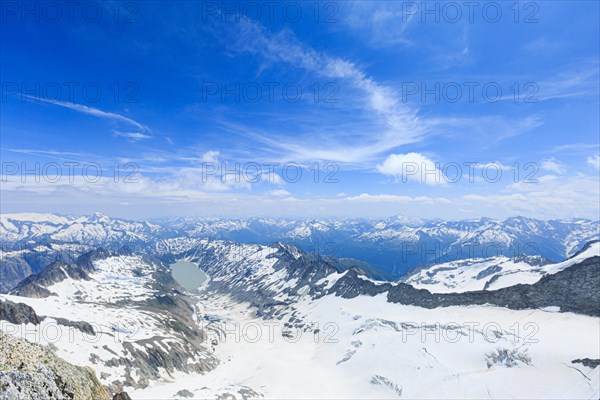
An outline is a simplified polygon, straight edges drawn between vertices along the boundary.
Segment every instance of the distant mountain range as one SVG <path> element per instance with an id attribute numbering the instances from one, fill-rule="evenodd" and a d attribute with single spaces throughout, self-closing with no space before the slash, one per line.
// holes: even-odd
<path id="1" fill-rule="evenodd" d="M 373 278 L 389 280 L 400 278 L 415 267 L 467 259 L 502 256 L 510 259 L 524 255 L 539 256 L 554 262 L 560 261 L 578 251 L 584 243 L 600 238 L 600 222 L 587 220 L 555 220 L 545 221 L 522 217 L 515 217 L 500 221 L 485 218 L 459 221 L 424 220 L 398 216 L 380 220 L 358 219 L 331 219 L 297 220 L 259 218 L 243 219 L 193 218 L 177 218 L 150 222 L 116 219 L 97 213 L 90 216 L 64 216 L 52 214 L 0 214 L 0 241 L 2 248 L 0 292 L 6 292 L 28 275 L 41 269 L 56 258 L 68 262 L 86 251 L 99 247 L 117 249 L 125 245 L 135 249 L 153 252 L 159 251 L 166 241 L 193 239 L 230 240 L 242 243 L 268 244 L 282 242 L 293 244 L 306 251 L 342 259 L 349 258 L 363 261 L 362 269 Z"/>

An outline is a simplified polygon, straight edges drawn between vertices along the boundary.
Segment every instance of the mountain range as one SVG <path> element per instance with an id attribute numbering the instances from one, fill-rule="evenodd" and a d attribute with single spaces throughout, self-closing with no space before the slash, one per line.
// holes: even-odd
<path id="1" fill-rule="evenodd" d="M 599 344 L 600 288 L 600 258 L 598 241 L 587 244 L 577 255 L 561 263 L 550 263 L 537 257 L 527 258 L 527 265 L 539 264 L 545 270 L 527 284 L 504 282 L 501 289 L 467 291 L 472 273 L 454 293 L 435 293 L 403 283 L 373 280 L 357 261 L 349 262 L 303 250 L 290 243 L 246 244 L 222 240 L 173 237 L 156 242 L 153 254 L 144 254 L 131 248 L 90 250 L 70 261 L 54 260 L 39 272 L 21 281 L 9 294 L 0 295 L 0 331 L 45 346 L 67 363 L 91 368 L 97 375 L 83 386 L 96 389 L 96 378 L 111 395 L 126 391 L 131 398 L 283 398 L 292 394 L 306 398 L 421 398 L 544 397 L 595 398 L 600 392 Z M 169 274 L 169 266 L 181 259 L 200 267 L 209 279 L 193 290 L 185 288 Z M 0 376 L 5 381 L 17 373 L 11 363 Z M 37 373 L 33 390 L 44 385 L 45 370 Z M 64 381 L 81 379 L 79 370 L 68 371 Z M 453 272 L 469 271 L 472 265 L 456 264 Z M 514 273 L 516 262 L 506 272 Z M 519 273 L 529 274 L 527 267 Z"/>
<path id="2" fill-rule="evenodd" d="M 182 241 L 194 239 L 229 240 L 241 243 L 270 244 L 276 242 L 290 243 L 306 251 L 342 259 L 356 259 L 364 262 L 362 267 L 373 279 L 397 280 L 415 267 L 467 259 L 500 256 L 511 258 L 527 255 L 538 256 L 557 262 L 577 252 L 584 243 L 600 238 L 600 222 L 580 219 L 567 221 L 557 220 L 545 221 L 522 217 L 515 217 L 500 221 L 485 218 L 462 221 L 423 220 L 399 216 L 378 220 L 348 219 L 290 220 L 261 218 L 241 219 L 179 218 L 149 222 L 114 219 L 98 213 L 88 216 L 68 216 L 28 213 L 28 214 L 0 214 L 0 241 L 2 252 L 0 292 L 6 292 L 28 275 L 39 271 L 52 260 L 72 261 L 74 256 L 99 247 L 117 249 L 125 245 L 135 249 L 153 253 L 162 246 L 166 240 L 178 239 Z"/>
<path id="3" fill-rule="evenodd" d="M 143 222 L 119 220 L 96 214 L 85 218 L 45 214 L 1 215 L 3 251 L 0 268 L 4 294 L 0 294 L 0 336 L 4 342 L 0 373 L 2 395 L 17 399 L 89 399 L 199 398 L 234 399 L 303 397 L 314 398 L 596 398 L 600 393 L 600 247 L 596 221 L 540 221 L 521 218 L 451 222 L 415 220 L 397 217 L 383 221 L 355 220 L 304 221 L 195 219 Z M 381 257 L 391 262 L 394 246 L 407 245 L 415 252 L 431 243 L 498 244 L 508 249 L 520 241 L 545 238 L 544 244 L 511 254 L 487 254 L 477 251 L 441 260 L 440 254 L 426 251 L 402 265 L 403 275 L 373 261 Z M 321 243 L 338 243 L 335 252 L 324 252 Z M 189 267 L 182 276 L 174 274 L 177 265 Z"/>

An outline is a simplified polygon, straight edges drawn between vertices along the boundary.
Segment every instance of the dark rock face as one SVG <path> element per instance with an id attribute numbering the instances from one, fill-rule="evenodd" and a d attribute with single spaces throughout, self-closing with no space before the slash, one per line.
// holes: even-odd
<path id="1" fill-rule="evenodd" d="M 92 325 L 87 322 L 83 321 L 73 321 L 62 318 L 56 318 L 57 323 L 60 325 L 76 328 L 82 332 L 93 336 L 97 334 L 96 333 Z"/>
<path id="2" fill-rule="evenodd" d="M 527 353 L 519 349 L 513 349 L 511 350 L 503 348 L 498 348 L 493 352 L 486 355 L 486 360 L 487 368 L 491 368 L 493 366 L 504 366 L 508 368 L 512 368 L 517 366 L 521 364 L 531 365 L 531 359 Z"/>
<path id="3" fill-rule="evenodd" d="M 420 306 L 430 308 L 456 305 L 485 304 L 490 304 L 513 309 L 526 309 L 557 306 L 564 312 L 572 312 L 595 316 L 600 316 L 600 257 L 595 256 L 555 274 L 546 276 L 536 283 L 531 285 L 518 285 L 493 291 L 481 291 L 461 293 L 439 294 L 433 294 L 425 290 L 418 290 L 408 285 L 398 284 L 392 287 L 388 293 L 388 302 Z"/>
<path id="4" fill-rule="evenodd" d="M 26 284 L 25 280 L 9 293 L 24 297 L 37 298 L 44 298 L 57 295 L 56 293 L 52 292 L 44 287 L 32 282 Z"/>
<path id="5" fill-rule="evenodd" d="M 600 359 L 595 359 L 586 358 L 582 359 L 577 359 L 572 361 L 572 363 L 579 363 L 586 367 L 593 369 L 594 369 L 599 366 L 600 366 Z"/>
<path id="6" fill-rule="evenodd" d="M 579 255 L 587 250 L 594 244 L 600 242 L 600 240 L 593 240 L 588 242 L 581 248 L 581 249 L 568 258 L 569 259 L 571 259 Z"/>
<path id="7" fill-rule="evenodd" d="M 193 398 L 194 396 L 194 394 L 188 390 L 184 389 L 177 392 L 176 395 L 177 396 L 185 398 Z"/>
<path id="8" fill-rule="evenodd" d="M 62 261 L 57 260 L 50 264 L 41 272 L 37 274 L 32 274 L 25 279 L 14 289 L 10 293 L 12 294 L 27 297 L 47 297 L 53 294 L 46 287 L 64 280 L 71 276 L 86 279 L 90 279 L 84 272 L 76 269 L 72 264 L 68 264 Z"/>
<path id="9" fill-rule="evenodd" d="M 74 262 L 77 255 L 82 254 L 80 248 L 85 247 L 80 245 L 70 245 L 61 244 L 60 249 L 52 247 L 53 241 L 44 242 L 40 243 L 20 243 L 1 245 L 3 254 L 2 260 L 0 262 L 0 293 L 7 293 L 25 278 L 33 273 L 38 273 L 54 261 L 59 260 L 67 262 Z"/>
<path id="10" fill-rule="evenodd" d="M 16 324 L 25 324 L 30 323 L 37 325 L 41 322 L 41 318 L 37 316 L 35 310 L 31 307 L 23 303 L 16 303 L 6 300 L 8 301 L 0 301 L 0 320 L 5 320 L 11 323 Z"/>
<path id="11" fill-rule="evenodd" d="M 171 373 L 178 371 L 203 374 L 215 368 L 218 362 L 196 339 L 184 344 L 175 342 L 170 342 L 161 337 L 151 337 L 153 338 L 135 341 L 136 346 L 129 342 L 125 342 L 123 347 L 127 353 L 127 357 L 112 358 L 104 363 L 107 367 L 124 366 L 126 372 L 124 381 L 115 382 L 116 386 L 146 387 L 151 379 L 160 379 L 163 369 Z M 138 377 L 137 381 L 130 376 L 133 370 Z M 191 357 L 202 361 L 191 362 Z M 140 350 L 138 346 L 143 346 L 146 350 Z"/>
<path id="12" fill-rule="evenodd" d="M 391 289 L 392 285 L 388 283 L 376 285 L 376 284 L 369 280 L 361 278 L 356 270 L 351 269 L 332 286 L 328 292 L 344 298 L 353 298 L 359 295 L 364 294 L 371 296 L 386 292 Z"/>
<path id="13" fill-rule="evenodd" d="M 11 294 L 25 297 L 42 298 L 54 295 L 47 287 L 64 280 L 70 278 L 78 280 L 89 280 L 90 278 L 88 274 L 94 271 L 93 261 L 106 258 L 119 253 L 112 250 L 98 249 L 84 254 L 80 256 L 73 262 L 69 263 L 59 260 L 55 260 L 39 273 L 30 275 L 18 284 L 14 289 L 10 291 Z"/>
<path id="14" fill-rule="evenodd" d="M 423 289 L 417 289 L 407 284 L 402 283 L 390 284 L 376 284 L 366 279 L 361 278 L 356 271 L 351 270 L 342 277 L 327 292 L 345 298 L 351 298 L 361 295 L 374 296 L 378 294 L 387 292 L 387 298 L 389 302 L 429 308 L 443 307 L 459 305 L 477 305 L 490 304 L 513 309 L 529 309 L 556 306 L 563 312 L 572 312 L 595 316 L 600 316 L 600 257 L 592 257 L 555 274 L 545 276 L 535 284 L 529 285 L 522 284 L 493 291 L 478 291 L 461 293 L 435 294 Z"/>
<path id="15" fill-rule="evenodd" d="M 116 393 L 113 397 L 112 400 L 132 400 L 130 396 L 126 393 L 128 392 L 118 392 L 120 393 Z"/>
<path id="16" fill-rule="evenodd" d="M 291 245 L 280 243 L 276 243 L 268 247 L 264 247 L 259 251 L 268 251 L 275 249 L 273 253 L 265 256 L 266 259 L 276 258 L 273 269 L 277 273 L 283 270 L 286 282 L 296 282 L 293 286 L 284 288 L 280 293 L 273 283 L 265 282 L 264 275 L 252 275 L 253 266 L 252 261 L 247 261 L 244 254 L 240 254 L 239 259 L 232 262 L 228 261 L 218 248 L 212 248 L 208 245 L 200 244 L 192 250 L 178 255 L 203 266 L 203 270 L 210 276 L 222 279 L 209 281 L 209 290 L 227 293 L 237 300 L 243 302 L 248 302 L 256 308 L 259 316 L 271 316 L 275 307 L 288 305 L 273 299 L 279 294 L 296 298 L 306 294 L 315 295 L 321 292 L 321 288 L 315 283 L 331 274 L 341 272 L 349 268 L 337 259 L 304 252 Z M 244 246 L 231 243 L 232 246 L 240 246 L 240 252 L 247 250 Z M 299 293 L 309 287 L 308 292 Z"/>
<path id="17" fill-rule="evenodd" d="M 33 272 L 34 272 L 30 266 L 23 257 L 8 257 L 4 256 L 0 268 L 0 274 L 2 278 L 0 281 L 0 293 L 6 293 L 22 280 Z"/>
<path id="18" fill-rule="evenodd" d="M 497 272 L 499 272 L 503 269 L 499 266 L 497 265 L 493 265 L 481 271 L 477 274 L 476 279 L 479 280 L 484 278 Z"/>

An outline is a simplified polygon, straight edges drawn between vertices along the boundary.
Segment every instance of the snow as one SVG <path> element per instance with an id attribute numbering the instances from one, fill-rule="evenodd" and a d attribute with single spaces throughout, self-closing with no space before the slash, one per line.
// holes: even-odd
<path id="1" fill-rule="evenodd" d="M 563 270 L 588 258 L 596 256 L 600 256 L 600 242 L 595 242 L 590 245 L 588 249 L 573 257 L 562 262 L 546 266 L 545 270 L 549 273 L 555 273 Z"/>
<path id="2" fill-rule="evenodd" d="M 61 216 L 55 214 L 33 213 L 19 213 L 15 214 L 0 214 L 0 221 L 3 223 L 10 220 L 24 222 L 44 223 L 59 224 L 66 224 L 71 220 L 67 217 Z"/>
<path id="3" fill-rule="evenodd" d="M 533 284 L 540 280 L 544 275 L 556 273 L 593 256 L 600 256 L 600 242 L 595 242 L 585 251 L 572 258 L 559 263 L 549 264 L 541 266 L 505 257 L 494 257 L 487 259 L 475 259 L 449 262 L 422 269 L 402 280 L 418 289 L 426 289 L 433 293 L 445 293 L 483 290 L 489 281 L 487 290 L 493 290 L 520 284 Z M 496 271 L 485 274 L 491 269 Z M 532 262 L 540 259 L 532 258 Z"/>
<path id="4" fill-rule="evenodd" d="M 39 325 L 15 325 L 5 321 L 0 321 L 0 330 L 42 344 L 50 344 L 55 346 L 57 354 L 72 363 L 93 368 L 99 377 L 101 373 L 108 374 L 101 381 L 108 384 L 117 379 L 122 379 L 125 373 L 124 366 L 110 367 L 93 361 L 93 354 L 104 360 L 108 360 L 118 356 L 129 357 L 122 343 L 148 339 L 158 336 L 167 338 L 171 333 L 165 329 L 161 315 L 144 310 L 143 303 L 154 291 L 148 287 L 152 280 L 152 274 L 156 269 L 156 265 L 146 263 L 141 255 L 112 257 L 94 262 L 95 271 L 90 274 L 91 280 L 76 280 L 68 278 L 47 288 L 59 295 L 46 298 L 32 298 L 9 295 L 0 295 L 0 299 L 29 305 L 41 316 L 46 316 Z M 63 318 L 73 322 L 84 321 L 90 323 L 97 333 L 93 335 L 84 333 L 75 328 L 57 324 L 56 318 Z"/>
<path id="5" fill-rule="evenodd" d="M 304 332 L 295 339 L 281 337 L 282 321 L 268 321 L 279 325 L 265 325 L 265 321 L 255 317 L 251 308 L 234 302 L 226 296 L 200 299 L 198 306 L 205 313 L 219 317 L 229 333 L 216 347 L 216 353 L 223 363 L 205 376 L 178 374 L 172 379 L 153 383 L 149 388 L 130 392 L 133 398 L 171 398 L 180 390 L 190 390 L 197 398 L 210 398 L 226 392 L 234 393 L 243 388 L 251 388 L 268 398 L 392 398 L 400 397 L 413 398 L 597 398 L 599 391 L 600 367 L 592 371 L 570 361 L 584 357 L 596 357 L 600 351 L 598 319 L 566 313 L 559 314 L 542 311 L 515 311 L 494 307 L 450 307 L 431 310 L 387 303 L 384 295 L 373 297 L 359 297 L 351 300 L 328 296 L 315 301 L 304 298 L 297 308 L 322 331 L 317 336 L 311 331 Z M 488 368 L 486 358 L 499 349 L 506 349 L 531 358 L 530 363 L 519 362 L 511 368 L 501 364 Z M 458 336 L 455 326 L 466 336 Z M 255 332 L 262 334 L 257 341 Z"/>
<path id="6" fill-rule="evenodd" d="M 286 279 L 286 270 L 274 268 L 279 245 L 239 244 L 191 237 L 176 237 L 152 241 L 158 254 L 183 255 L 188 261 L 209 254 L 201 268 L 210 271 L 210 280 L 225 282 L 233 288 L 279 293 L 275 299 L 293 303 L 275 320 L 259 318 L 254 308 L 223 293 L 210 292 L 208 284 L 201 287 L 195 306 L 199 325 L 210 334 L 206 342 L 220 360 L 220 365 L 203 375 L 165 372 L 145 389 L 123 388 L 134 398 L 176 398 L 178 390 L 191 390 L 197 398 L 213 398 L 230 392 L 239 398 L 252 390 L 267 398 L 598 398 L 600 394 L 600 368 L 591 369 L 571 361 L 582 358 L 600 359 L 600 318 L 559 312 L 556 307 L 517 311 L 491 306 L 461 306 L 431 309 L 388 303 L 385 294 L 345 299 L 329 295 L 315 300 L 304 294 L 310 287 L 302 286 L 296 299 L 287 295 L 285 290 L 299 285 L 299 279 Z M 94 361 L 94 355 L 108 361 L 117 355 L 126 357 L 123 341 L 132 342 L 134 347 L 145 352 L 149 346 L 135 341 L 162 336 L 154 345 L 168 350 L 168 342 L 181 340 L 165 329 L 165 317 L 142 306 L 153 294 L 153 272 L 159 267 L 138 254 L 95 261 L 91 280 L 66 279 L 47 288 L 59 295 L 41 299 L 4 295 L 0 298 L 28 304 L 45 318 L 40 325 L 15 325 L 0 320 L 2 331 L 56 347 L 57 354 L 72 363 L 92 367 L 105 385 L 126 375 L 123 366 L 109 367 Z M 583 253 L 564 262 L 539 266 L 505 257 L 449 262 L 425 269 L 407 279 L 408 283 L 436 292 L 479 290 L 494 276 L 499 276 L 490 286 L 491 290 L 519 283 L 534 283 L 545 274 L 554 273 L 600 253 L 600 243 L 596 243 Z M 67 239 L 95 239 L 146 237 L 156 226 L 108 219 L 100 215 L 77 218 L 30 214 L 16 218 L 0 215 L 0 224 L 18 238 L 45 232 Z M 499 229 L 497 221 L 479 220 L 480 226 L 466 229 L 459 223 L 443 223 L 423 228 L 398 227 L 404 219 L 377 222 L 372 232 L 354 232 L 370 239 L 414 239 L 422 232 L 439 237 L 453 237 L 457 240 L 507 241 L 513 236 Z M 205 221 L 205 225 L 183 220 L 181 226 L 196 234 L 222 229 L 234 230 L 248 227 L 248 221 Z M 301 225 L 286 221 L 286 229 L 297 234 L 328 231 L 328 224 L 320 220 Z M 90 322 L 98 334 L 88 336 L 73 328 L 56 324 L 56 318 Z M 540 231 L 540 227 L 525 219 L 508 220 L 514 230 Z M 315 284 L 331 288 L 345 273 L 332 273 Z M 286 327 L 292 317 L 305 323 L 305 330 Z M 501 270 L 482 276 L 482 272 L 496 265 Z M 330 226 L 353 226 L 354 222 L 337 222 Z M 569 240 L 588 235 L 587 227 Z M 294 259 L 302 254 L 289 246 Z M 21 226 L 13 221 L 32 222 Z"/>

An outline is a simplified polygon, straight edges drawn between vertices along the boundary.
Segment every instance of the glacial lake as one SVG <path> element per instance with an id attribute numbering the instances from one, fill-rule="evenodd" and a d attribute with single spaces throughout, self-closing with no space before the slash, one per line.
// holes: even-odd
<path id="1" fill-rule="evenodd" d="M 188 261 L 180 260 L 170 265 L 172 277 L 183 287 L 190 291 L 195 290 L 205 282 L 208 278 L 206 274 L 196 265 Z"/>

